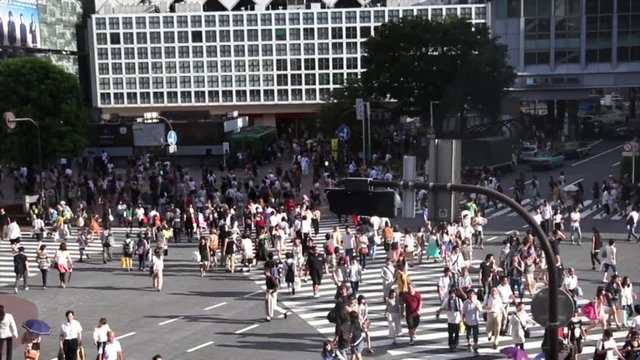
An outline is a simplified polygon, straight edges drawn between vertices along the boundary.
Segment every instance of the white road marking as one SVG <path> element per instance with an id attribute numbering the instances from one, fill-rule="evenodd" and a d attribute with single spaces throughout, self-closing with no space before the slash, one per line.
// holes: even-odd
<path id="1" fill-rule="evenodd" d="M 215 343 L 212 341 L 210 341 L 192 348 L 187 350 L 186 352 L 189 353 L 196 351 L 200 349 L 211 345 Z"/>
<path id="2" fill-rule="evenodd" d="M 261 290 L 257 290 L 259 291 L 255 291 L 251 293 L 244 295 L 243 298 L 247 298 L 257 294 L 263 291 Z"/>
<path id="3" fill-rule="evenodd" d="M 258 327 L 259 326 L 261 326 L 258 324 L 254 324 L 252 325 L 247 327 L 239 330 L 233 333 L 236 334 L 241 334 L 248 331 Z"/>
<path id="4" fill-rule="evenodd" d="M 204 308 L 205 311 L 211 310 L 213 309 L 224 305 L 228 303 L 225 302 L 223 302 L 221 303 L 207 307 L 208 308 Z"/>
<path id="5" fill-rule="evenodd" d="M 158 325 L 161 326 L 177 321 L 183 318 L 183 316 L 182 316 L 172 319 L 164 321 L 159 323 Z"/>
<path id="6" fill-rule="evenodd" d="M 621 162 L 619 161 L 617 162 L 612 164 L 612 167 L 616 167 L 616 166 L 620 165 Z"/>
<path id="7" fill-rule="evenodd" d="M 486 239 L 485 242 L 489 242 L 494 240 L 498 237 L 497 236 L 493 236 L 493 237 Z"/>
<path id="8" fill-rule="evenodd" d="M 623 144 L 620 145 L 613 148 L 603 152 L 590 157 L 580 161 L 571 164 L 571 167 L 584 163 L 604 155 L 614 151 L 623 147 L 625 145 Z M 637 139 L 635 138 L 631 141 L 635 141 Z"/>
<path id="9" fill-rule="evenodd" d="M 128 337 L 132 336 L 136 334 L 136 332 L 132 332 L 125 334 L 117 337 L 116 339 L 119 340 L 121 340 Z"/>

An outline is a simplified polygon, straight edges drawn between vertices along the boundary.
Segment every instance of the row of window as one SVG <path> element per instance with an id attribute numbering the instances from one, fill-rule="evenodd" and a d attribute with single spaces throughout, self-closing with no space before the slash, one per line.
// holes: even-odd
<path id="1" fill-rule="evenodd" d="M 319 25 L 328 24 L 358 24 L 383 23 L 389 21 L 396 21 L 403 17 L 421 16 L 440 21 L 445 16 L 456 16 L 478 20 L 486 20 L 486 9 L 484 5 L 475 7 L 418 8 L 366 10 L 343 10 L 308 12 L 279 12 L 255 13 L 221 14 L 177 15 L 124 17 L 94 17 L 95 29 L 99 31 L 107 30 L 133 30 L 135 25 L 135 29 L 140 30 L 148 29 L 201 28 L 214 28 L 272 26 Z"/>
<path id="2" fill-rule="evenodd" d="M 596 48 L 585 50 L 585 59 L 587 63 L 608 63 L 612 61 L 612 48 Z M 556 65 L 569 64 L 576 64 L 580 63 L 580 53 L 578 49 L 567 49 L 554 52 L 554 60 Z M 617 47 L 617 61 L 622 63 L 627 62 L 635 62 L 640 61 L 640 46 L 626 46 L 622 47 Z M 529 51 L 525 53 L 525 65 L 549 65 L 551 52 L 547 51 Z"/>
<path id="3" fill-rule="evenodd" d="M 286 41 L 340 40 L 345 39 L 368 39 L 378 27 L 364 26 L 342 26 L 338 27 L 304 28 L 281 28 L 234 30 L 211 30 L 173 31 L 127 32 L 95 33 L 95 39 L 97 46 L 116 45 L 145 45 L 149 44 L 156 45 L 164 44 L 227 43 Z"/>
<path id="4" fill-rule="evenodd" d="M 200 61 L 165 61 L 149 62 L 103 63 L 98 64 L 98 76 L 123 75 L 145 75 L 181 74 L 185 75 L 194 74 L 213 73 L 236 73 L 279 72 L 314 71 L 318 70 L 323 71 L 357 70 L 363 67 L 359 62 L 359 57 L 333 58 L 284 59 L 240 60 L 224 60 L 218 61 L 214 60 Z"/>
<path id="5" fill-rule="evenodd" d="M 98 78 L 98 89 L 102 91 L 123 90 L 141 90 L 184 89 L 196 89 L 241 88 L 248 88 L 302 86 L 342 86 L 346 80 L 354 80 L 358 78 L 358 72 L 335 73 L 289 74 L 235 75 L 180 76 L 152 77 L 132 77 L 124 78 L 120 77 Z"/>
<path id="6" fill-rule="evenodd" d="M 283 102 L 324 101 L 329 100 L 331 93 L 331 88 L 313 89 L 301 89 L 258 90 L 225 90 L 219 91 L 215 90 L 203 91 L 181 91 L 131 92 L 101 93 L 99 97 L 101 106 L 121 105 L 156 104 L 162 105 L 169 104 L 199 104 L 238 103 Z"/>
<path id="7" fill-rule="evenodd" d="M 361 51 L 362 45 L 359 50 L 358 42 L 319 42 L 321 43 L 289 44 L 275 44 L 225 45 L 218 46 L 212 45 L 204 47 L 200 46 L 144 47 L 105 48 L 101 47 L 96 50 L 95 58 L 99 61 L 144 60 L 150 59 L 155 60 L 190 59 L 196 59 L 233 58 L 250 58 L 278 56 L 279 57 L 294 56 L 337 55 L 358 55 Z"/>
<path id="8" fill-rule="evenodd" d="M 530 39 L 539 34 L 550 34 L 551 30 L 551 24 L 552 18 L 527 18 L 525 21 L 525 37 Z M 613 15 L 594 15 L 586 17 L 586 32 L 609 31 L 613 30 Z M 555 17 L 555 28 L 556 34 L 561 33 L 566 33 L 579 34 L 582 27 L 580 17 Z M 617 15 L 618 20 L 617 31 L 636 30 L 640 30 L 640 13 L 628 15 Z"/>

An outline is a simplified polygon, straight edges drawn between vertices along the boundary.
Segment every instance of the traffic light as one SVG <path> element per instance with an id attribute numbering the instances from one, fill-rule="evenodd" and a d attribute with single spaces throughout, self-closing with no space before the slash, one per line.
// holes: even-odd
<path id="1" fill-rule="evenodd" d="M 396 216 L 395 192 L 388 190 L 374 190 L 358 191 L 343 189 L 332 189 L 327 191 L 326 195 L 329 202 L 330 211 L 337 214 L 352 215 L 376 216 L 392 218 Z"/>

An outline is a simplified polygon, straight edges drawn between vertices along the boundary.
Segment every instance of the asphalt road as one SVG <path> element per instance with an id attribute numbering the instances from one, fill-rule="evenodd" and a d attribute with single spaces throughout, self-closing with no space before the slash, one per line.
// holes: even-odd
<path id="1" fill-rule="evenodd" d="M 180 244 L 170 247 L 170 253 L 165 262 L 165 285 L 161 293 L 153 291 L 150 278 L 146 272 L 125 272 L 114 262 L 104 265 L 96 260 L 77 265 L 68 288 L 60 290 L 53 281 L 46 290 L 41 290 L 38 276 L 30 278 L 31 288 L 28 292 L 21 291 L 17 296 L 35 303 L 40 317 L 54 327 L 54 334 L 43 339 L 42 359 L 55 359 L 57 354 L 57 335 L 66 310 L 73 309 L 84 330 L 84 343 L 89 359 L 97 354 L 91 340 L 93 330 L 99 318 L 105 317 L 121 339 L 127 360 L 146 360 L 159 353 L 166 359 L 246 359 L 253 358 L 268 359 L 282 359 L 284 350 L 295 359 L 317 359 L 322 336 L 294 315 L 285 320 L 280 318 L 265 324 L 264 294 L 256 284 L 247 281 L 242 273 L 229 274 L 219 270 L 200 279 L 197 262 L 190 260 L 195 244 Z M 7 287 L 6 292 L 14 289 Z"/>

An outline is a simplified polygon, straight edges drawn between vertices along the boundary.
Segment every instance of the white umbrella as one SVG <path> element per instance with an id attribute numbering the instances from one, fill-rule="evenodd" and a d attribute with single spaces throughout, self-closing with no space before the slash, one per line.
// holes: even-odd
<path id="1" fill-rule="evenodd" d="M 572 192 L 580 190 L 578 188 L 578 187 L 572 184 L 569 184 L 562 189 L 567 192 Z"/>

